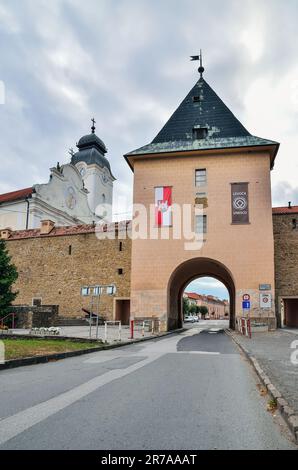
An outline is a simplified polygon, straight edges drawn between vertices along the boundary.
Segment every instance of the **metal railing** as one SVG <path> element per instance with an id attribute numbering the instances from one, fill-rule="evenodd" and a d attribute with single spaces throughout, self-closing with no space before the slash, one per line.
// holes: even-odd
<path id="1" fill-rule="evenodd" d="M 4 326 L 4 321 L 8 319 L 10 317 L 12 317 L 12 329 L 16 328 L 15 327 L 15 318 L 16 314 L 13 312 L 12 312 L 8 314 L 4 317 L 0 318 L 0 326 L 2 329 L 5 325 Z"/>

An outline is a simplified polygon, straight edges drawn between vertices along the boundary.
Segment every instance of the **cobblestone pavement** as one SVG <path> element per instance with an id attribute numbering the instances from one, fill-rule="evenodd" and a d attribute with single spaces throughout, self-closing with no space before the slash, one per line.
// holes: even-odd
<path id="1" fill-rule="evenodd" d="M 297 335 L 293 334 L 294 331 L 277 330 L 269 333 L 255 333 L 251 339 L 241 336 L 238 332 L 237 339 L 257 360 L 274 385 L 280 392 L 294 410 L 298 413 L 298 364 L 291 363 L 291 356 L 295 350 L 293 342 L 298 340 Z M 298 345 L 295 346 L 297 351 Z"/>

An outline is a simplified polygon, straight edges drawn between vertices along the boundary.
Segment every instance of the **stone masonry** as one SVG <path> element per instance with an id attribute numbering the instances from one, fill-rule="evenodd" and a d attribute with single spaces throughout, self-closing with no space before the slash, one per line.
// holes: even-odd
<path id="1" fill-rule="evenodd" d="M 85 315 L 81 308 L 89 309 L 90 297 L 81 296 L 81 290 L 82 286 L 99 285 L 115 285 L 116 291 L 114 295 L 103 294 L 100 298 L 100 314 L 111 320 L 113 320 L 115 298 L 130 298 L 130 290 L 131 239 L 120 240 L 117 235 L 116 239 L 97 239 L 94 226 L 88 225 L 71 227 L 50 227 L 50 232 L 42 234 L 40 229 L 14 232 L 6 234 L 8 249 L 20 275 L 14 287 L 19 293 L 15 302 L 19 305 L 32 305 L 34 299 L 41 299 L 42 305 L 59 305 L 59 316 L 68 317 L 81 317 Z"/>

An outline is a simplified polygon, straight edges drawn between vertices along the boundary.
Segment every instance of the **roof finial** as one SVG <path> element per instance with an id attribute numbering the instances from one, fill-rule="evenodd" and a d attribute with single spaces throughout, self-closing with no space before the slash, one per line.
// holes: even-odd
<path id="1" fill-rule="evenodd" d="M 200 76 L 201 80 L 203 77 L 203 73 L 205 69 L 204 68 L 202 62 L 202 51 L 200 48 L 200 53 L 199 55 L 191 56 L 189 57 L 191 57 L 191 61 L 198 60 L 200 61 L 200 65 L 198 69 L 199 74 L 200 72 Z"/>
<path id="2" fill-rule="evenodd" d="M 91 119 L 91 120 L 93 124 L 91 128 L 92 134 L 96 133 L 95 132 L 95 128 L 96 130 L 95 126 L 96 122 L 94 118 Z"/>

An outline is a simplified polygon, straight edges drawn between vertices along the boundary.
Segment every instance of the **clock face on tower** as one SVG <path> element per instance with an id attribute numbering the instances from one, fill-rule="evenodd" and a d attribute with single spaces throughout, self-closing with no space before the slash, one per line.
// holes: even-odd
<path id="1" fill-rule="evenodd" d="M 86 174 L 86 170 L 85 167 L 81 167 L 79 170 L 80 173 L 83 178 Z"/>

